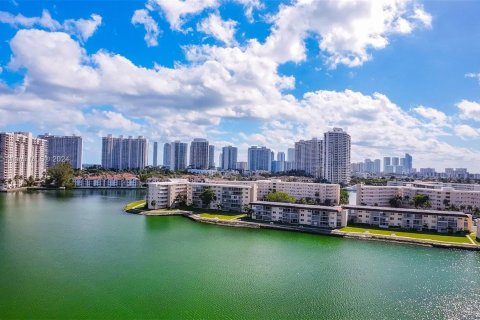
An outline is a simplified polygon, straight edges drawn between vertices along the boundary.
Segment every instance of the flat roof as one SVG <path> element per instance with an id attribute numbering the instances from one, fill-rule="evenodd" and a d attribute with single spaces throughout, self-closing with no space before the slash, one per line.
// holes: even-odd
<path id="1" fill-rule="evenodd" d="M 349 205 L 345 205 L 342 207 L 346 209 L 359 210 L 378 211 L 387 212 L 391 212 L 410 213 L 414 214 L 435 215 L 454 216 L 467 217 L 471 215 L 458 211 L 450 211 L 428 210 L 421 209 L 399 208 L 387 207 L 369 206 Z"/>
<path id="2" fill-rule="evenodd" d="M 253 187 L 251 185 L 235 184 L 213 183 L 210 183 L 194 182 L 189 183 L 192 185 L 208 186 L 217 187 L 221 187 L 240 188 L 247 188 L 249 189 Z"/>
<path id="3" fill-rule="evenodd" d="M 305 204 L 287 203 L 279 202 L 259 201 L 255 201 L 250 203 L 252 205 L 264 205 L 282 207 L 296 208 L 305 209 L 319 210 L 332 211 L 338 212 L 342 210 L 342 207 L 336 206 L 331 206 L 309 205 Z"/>

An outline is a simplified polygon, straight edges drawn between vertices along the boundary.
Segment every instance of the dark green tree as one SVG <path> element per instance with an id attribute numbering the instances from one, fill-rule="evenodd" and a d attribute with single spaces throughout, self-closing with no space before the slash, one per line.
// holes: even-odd
<path id="1" fill-rule="evenodd" d="M 424 194 L 416 194 L 413 199 L 413 202 L 416 208 L 420 207 L 423 208 L 429 207 L 430 205 L 428 196 Z"/>
<path id="2" fill-rule="evenodd" d="M 398 196 L 395 196 L 389 200 L 389 203 L 391 207 L 398 208 L 401 206 L 402 202 L 402 197 L 397 195 Z"/>
<path id="3" fill-rule="evenodd" d="M 295 203 L 296 199 L 292 196 L 285 192 L 269 192 L 266 197 L 266 201 L 275 202 L 294 203 Z"/>
<path id="4" fill-rule="evenodd" d="M 204 207 L 209 207 L 211 203 L 211 202 L 216 200 L 216 196 L 214 190 L 210 188 L 205 188 L 202 193 L 201 192 L 200 198 Z"/>
<path id="5" fill-rule="evenodd" d="M 70 164 L 66 162 L 61 162 L 63 163 L 58 163 L 48 169 L 47 174 L 50 179 L 55 186 L 60 187 L 72 188 L 73 184 L 74 170 Z"/>
<path id="6" fill-rule="evenodd" d="M 349 202 L 349 195 L 347 191 L 342 189 L 340 192 L 340 204 L 348 204 Z"/>

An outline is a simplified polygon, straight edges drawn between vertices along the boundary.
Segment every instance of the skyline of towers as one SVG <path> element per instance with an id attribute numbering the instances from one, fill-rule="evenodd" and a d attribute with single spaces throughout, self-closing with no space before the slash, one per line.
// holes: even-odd
<path id="1" fill-rule="evenodd" d="M 108 136 L 102 138 L 102 167 L 108 169 L 122 170 L 127 169 L 143 169 L 147 166 L 148 160 L 148 144 L 147 140 L 141 136 L 134 138 L 130 135 L 127 139 L 120 135 L 117 139 L 110 134 Z"/>

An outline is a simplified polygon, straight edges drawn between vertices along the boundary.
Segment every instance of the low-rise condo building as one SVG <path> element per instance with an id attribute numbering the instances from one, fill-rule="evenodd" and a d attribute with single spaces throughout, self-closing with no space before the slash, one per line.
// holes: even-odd
<path id="1" fill-rule="evenodd" d="M 217 184 L 205 183 L 191 183 L 192 197 L 192 205 L 199 208 L 218 209 L 228 211 L 235 211 L 239 212 L 243 211 L 245 205 L 247 205 L 256 200 L 256 186 L 254 185 Z M 202 195 L 206 189 L 211 189 L 215 195 L 214 199 L 208 205 L 202 202 Z"/>
<path id="2" fill-rule="evenodd" d="M 395 197 L 401 198 L 402 202 L 401 207 L 414 207 L 413 200 L 417 194 L 422 194 L 428 196 L 429 206 L 435 210 L 461 210 L 471 213 L 480 210 L 480 190 L 468 190 L 464 187 L 460 190 L 450 187 L 442 186 L 433 188 L 419 187 L 418 183 L 416 187 L 409 184 L 404 186 L 373 186 L 357 185 L 357 197 L 356 204 L 359 205 L 386 207 L 390 206 L 390 200 Z"/>
<path id="3" fill-rule="evenodd" d="M 104 175 L 98 176 L 74 177 L 74 186 L 77 188 L 139 188 L 141 185 L 139 178 L 132 174 L 119 174 L 115 175 Z"/>
<path id="4" fill-rule="evenodd" d="M 309 198 L 315 201 L 319 204 L 332 205 L 338 205 L 340 200 L 340 184 L 334 184 L 307 183 L 301 182 L 287 182 L 276 179 L 270 180 L 242 181 L 229 181 L 228 184 L 241 185 L 256 185 L 256 196 L 258 200 L 265 200 L 267 195 L 271 192 L 285 192 L 294 197 L 298 200 L 302 198 L 306 199 Z M 214 184 L 222 184 L 226 182 L 223 180 L 213 180 L 207 182 Z"/>
<path id="5" fill-rule="evenodd" d="M 279 222 L 288 224 L 309 226 L 334 229 L 343 227 L 347 225 L 347 211 L 340 207 L 309 205 L 285 203 L 260 201 L 257 201 L 250 204 L 253 211 L 251 217 L 254 220 L 270 222 Z"/>
<path id="6" fill-rule="evenodd" d="M 433 231 L 443 233 L 468 232 L 472 232 L 473 228 L 472 216 L 462 212 L 452 211 L 424 210 L 386 207 L 368 206 L 362 206 L 348 205 L 342 207 L 348 210 L 348 217 L 349 223 L 369 225 L 381 228 L 387 228 L 410 229 L 418 231 Z"/>
<path id="7" fill-rule="evenodd" d="M 185 205 L 189 205 L 192 203 L 192 199 L 191 184 L 186 180 L 173 180 L 166 182 L 152 182 L 147 184 L 147 205 L 149 209 L 155 209 L 174 208 L 181 204 L 183 201 Z"/>
<path id="8" fill-rule="evenodd" d="M 156 182 L 148 183 L 147 201 L 149 209 L 172 208 L 176 207 L 182 202 L 186 205 L 192 205 L 193 207 L 211 209 L 218 209 L 226 211 L 235 211 L 239 212 L 243 211 L 244 207 L 256 199 L 256 186 L 246 185 L 217 184 L 189 182 L 185 180 L 172 180 L 168 182 Z M 202 195 L 206 189 L 211 189 L 214 194 L 213 199 L 207 204 L 203 202 Z"/>

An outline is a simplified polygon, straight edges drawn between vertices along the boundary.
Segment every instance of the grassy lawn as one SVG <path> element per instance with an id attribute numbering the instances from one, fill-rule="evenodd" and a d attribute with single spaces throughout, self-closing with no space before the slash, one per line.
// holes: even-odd
<path id="1" fill-rule="evenodd" d="M 146 200 L 140 200 L 129 203 L 125 207 L 126 210 L 136 209 L 140 209 L 146 207 Z"/>
<path id="2" fill-rule="evenodd" d="M 480 241 L 476 239 L 476 234 L 474 233 L 473 232 L 470 236 L 474 242 L 476 242 L 477 245 L 480 245 Z"/>
<path id="3" fill-rule="evenodd" d="M 386 235 L 390 235 L 394 234 L 397 236 L 413 238 L 418 239 L 423 239 L 441 241 L 445 242 L 460 243 L 471 244 L 471 243 L 466 236 L 458 235 L 449 235 L 435 234 L 423 233 L 400 231 L 396 230 L 380 229 L 371 228 L 355 227 L 345 227 L 339 230 L 341 231 L 348 232 L 354 232 L 363 233 L 367 231 L 371 234 Z"/>

